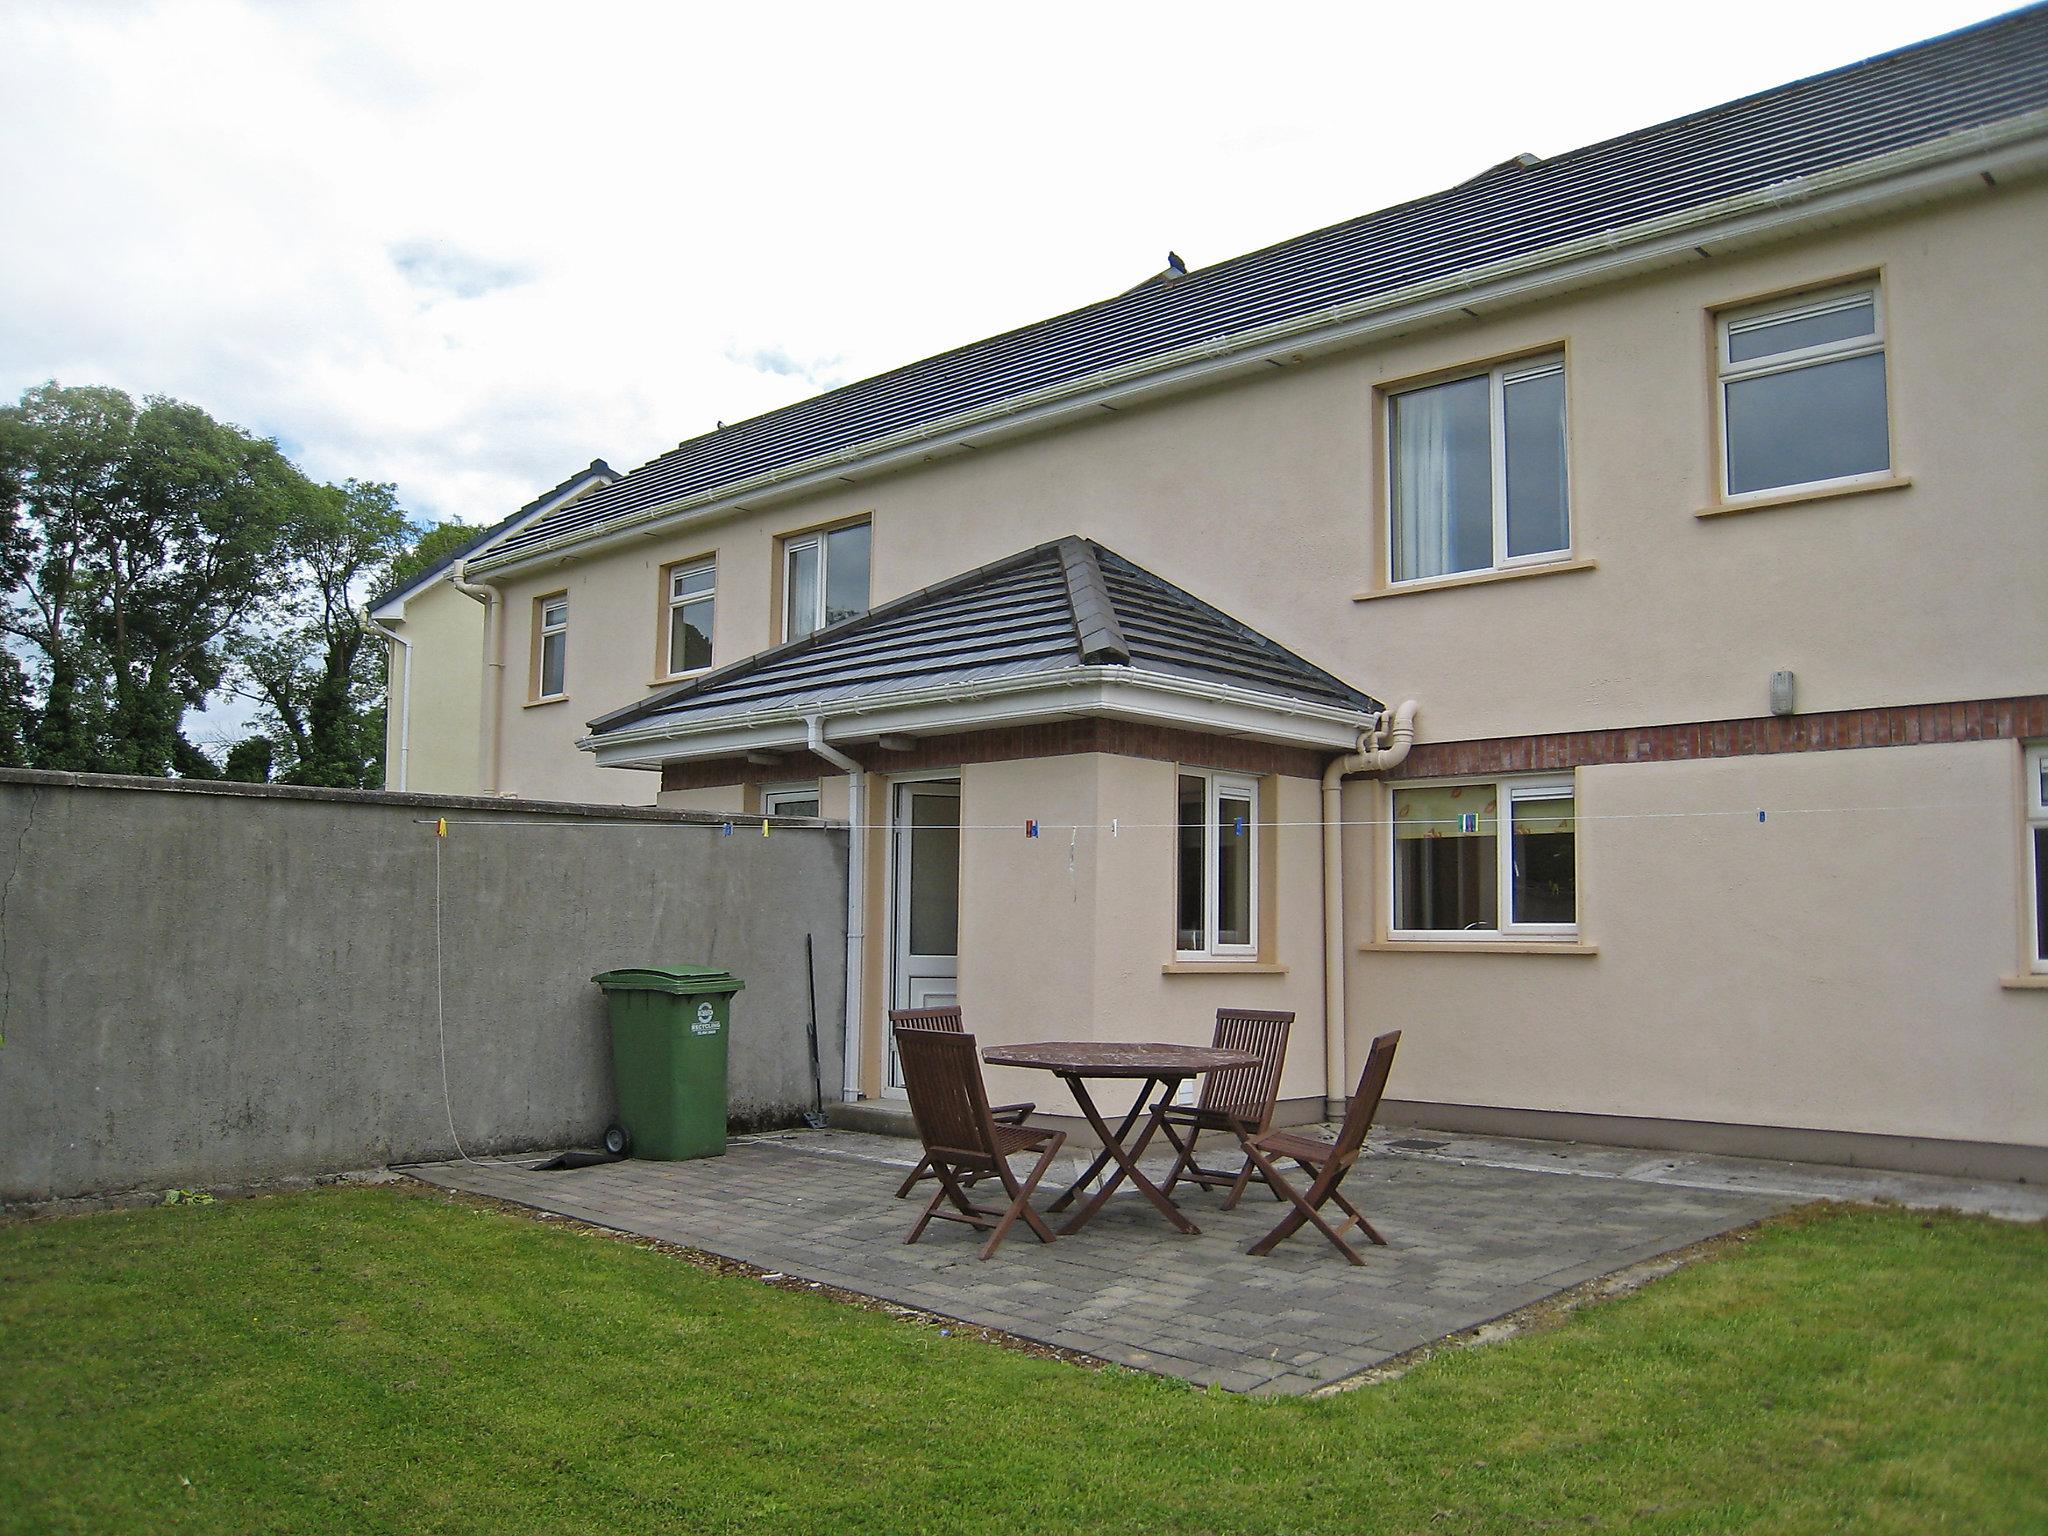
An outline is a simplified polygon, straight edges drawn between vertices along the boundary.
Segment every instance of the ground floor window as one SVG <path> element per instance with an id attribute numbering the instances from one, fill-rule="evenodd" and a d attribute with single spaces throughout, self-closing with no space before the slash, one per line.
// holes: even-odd
<path id="1" fill-rule="evenodd" d="M 1570 934 L 1577 926 L 1575 790 L 1570 779 L 1502 779 L 1403 788 L 1393 791 L 1392 930 L 1398 934 L 1466 937 Z"/>
<path id="2" fill-rule="evenodd" d="M 820 816 L 819 788 L 816 782 L 808 783 L 764 786 L 762 793 L 762 809 L 764 814 L 810 817 Z"/>
<path id="3" fill-rule="evenodd" d="M 2048 743 L 2028 748 L 2025 757 L 2027 788 L 2027 854 L 2029 865 L 2031 968 L 2036 972 L 2048 972 Z"/>
<path id="4" fill-rule="evenodd" d="M 1256 955 L 1257 949 L 1257 780 L 1184 768 L 1179 774 L 1176 859 L 1177 953 L 1187 957 Z"/>

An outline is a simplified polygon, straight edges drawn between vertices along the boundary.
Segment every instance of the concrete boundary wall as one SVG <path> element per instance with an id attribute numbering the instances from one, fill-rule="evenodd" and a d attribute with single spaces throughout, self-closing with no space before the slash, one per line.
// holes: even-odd
<path id="1" fill-rule="evenodd" d="M 734 1007 L 730 1094 L 736 1124 L 790 1123 L 812 1101 L 805 935 L 812 936 L 822 1082 L 839 1084 L 847 852 L 843 827 L 794 817 L 723 833 L 721 818 L 661 810 L 0 770 L 0 1201 L 33 1201 L 130 1189 L 245 1183 L 455 1155 L 454 1132 L 471 1154 L 593 1141 L 613 1112 L 608 1035 L 594 972 L 627 964 L 712 963 L 747 982 Z M 436 1013 L 436 852 L 442 1015 Z M 444 1104 L 440 1041 L 445 1030 L 448 1090 Z"/>

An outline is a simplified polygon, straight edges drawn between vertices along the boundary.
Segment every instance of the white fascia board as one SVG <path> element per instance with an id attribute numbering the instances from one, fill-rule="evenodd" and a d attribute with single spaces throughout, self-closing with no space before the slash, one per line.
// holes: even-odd
<path id="1" fill-rule="evenodd" d="M 735 756 L 751 750 L 804 750 L 811 714 L 830 722 L 834 745 L 861 744 L 890 733 L 928 737 L 1071 718 L 1105 717 L 1337 752 L 1356 750 L 1360 731 L 1376 723 L 1374 714 L 1121 667 L 1079 667 L 980 684 L 952 685 L 798 708 L 779 707 L 703 720 L 660 720 L 579 741 L 602 766 L 656 766 L 662 762 Z"/>
<path id="2" fill-rule="evenodd" d="M 558 493 L 537 502 L 496 530 L 489 539 L 463 557 L 473 562 L 487 555 L 489 550 L 506 538 L 587 494 L 598 485 L 610 485 L 621 477 L 587 470 Z M 403 622 L 405 601 L 432 586 L 453 576 L 454 565 L 453 560 L 430 577 L 417 578 L 370 612 L 382 622 Z"/>
<path id="3" fill-rule="evenodd" d="M 1258 368 L 1363 345 L 1482 310 L 1524 304 L 1709 256 L 1708 246 L 1730 251 L 1986 188 L 1985 180 L 2006 181 L 2048 171 L 2048 108 L 1845 166 L 1441 278 L 1139 361 L 823 455 L 661 506 L 639 510 L 596 530 L 567 534 L 497 561 L 472 563 L 495 579 L 531 565 L 562 560 L 736 511 L 746 511 L 841 482 L 850 469 L 875 475 L 914 464 L 965 444 L 979 445 L 1038 429 L 1108 406 L 1210 384 Z"/>

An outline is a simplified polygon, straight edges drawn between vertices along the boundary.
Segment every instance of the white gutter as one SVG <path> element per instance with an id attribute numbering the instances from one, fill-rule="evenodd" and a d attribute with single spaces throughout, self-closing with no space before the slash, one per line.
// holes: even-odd
<path id="1" fill-rule="evenodd" d="M 409 756 L 409 704 L 413 670 L 410 641 L 378 621 L 366 606 L 362 611 L 362 621 L 369 630 L 401 648 L 403 654 L 404 678 L 400 698 L 398 726 L 398 740 L 399 746 L 396 783 L 391 784 L 387 772 L 387 787 L 402 792 L 407 789 Z"/>
<path id="2" fill-rule="evenodd" d="M 924 459 L 942 448 L 1051 424 L 1114 401 L 1205 383 L 1269 363 L 1403 333 L 1477 307 L 1521 303 L 1707 255 L 1706 243 L 1732 249 L 1827 221 L 1865 217 L 1967 191 L 2048 169 L 2048 108 L 1801 178 L 1791 179 L 1722 200 L 1242 332 L 1226 335 L 943 418 L 623 516 L 596 532 L 578 530 L 496 559 L 478 556 L 479 569 L 507 571 L 574 552 L 578 554 L 745 507 L 750 498 L 789 496 L 830 481 L 857 465 L 875 473 Z"/>
<path id="3" fill-rule="evenodd" d="M 479 792 L 487 797 L 499 794 L 501 724 L 503 685 L 503 596 L 494 586 L 473 584 L 464 579 L 469 557 L 457 558 L 449 578 L 455 589 L 485 606 L 483 653 L 485 688 L 480 728 L 482 780 Z"/>
<path id="4" fill-rule="evenodd" d="M 825 741 L 823 717 L 813 714 L 807 720 L 807 745 L 810 752 L 849 775 L 849 826 L 842 1098 L 849 1102 L 858 1100 L 865 937 L 864 930 L 866 772 L 858 762 Z"/>
<path id="5" fill-rule="evenodd" d="M 1287 699 L 1250 689 L 1114 664 L 994 677 L 979 683 L 949 683 L 795 706 L 776 706 L 697 720 L 659 718 L 580 740 L 605 766 L 652 766 L 675 758 L 681 746 L 697 757 L 808 744 L 808 721 L 815 715 L 859 723 L 861 736 L 1022 723 L 1085 713 L 1234 733 L 1327 750 L 1352 743 L 1374 716 L 1359 710 Z"/>
<path id="6" fill-rule="evenodd" d="M 1344 927 L 1341 784 L 1346 775 L 1383 772 L 1399 765 L 1407 756 L 1414 740 L 1417 702 L 1411 698 L 1398 706 L 1389 722 L 1382 718 L 1374 734 L 1379 740 L 1368 746 L 1368 732 L 1359 733 L 1359 751 L 1332 760 L 1322 774 L 1322 858 L 1324 925 L 1324 1041 L 1326 1072 L 1325 1117 L 1340 1120 L 1345 1112 L 1350 1083 L 1347 1059 L 1345 985 L 1346 950 Z"/>

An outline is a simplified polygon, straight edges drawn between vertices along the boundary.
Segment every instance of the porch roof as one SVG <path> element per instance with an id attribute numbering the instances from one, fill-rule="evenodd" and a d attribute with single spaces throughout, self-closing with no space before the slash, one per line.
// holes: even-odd
<path id="1" fill-rule="evenodd" d="M 591 722 L 586 745 L 608 763 L 702 756 L 743 746 L 782 744 L 808 716 L 860 717 L 854 730 L 835 730 L 834 740 L 856 740 L 894 729 L 916 734 L 1087 714 L 1162 719 L 1186 726 L 1324 745 L 1346 745 L 1366 718 L 1384 710 L 1380 702 L 1190 594 L 1089 539 L 1069 537 L 1033 547 L 734 663 Z"/>

